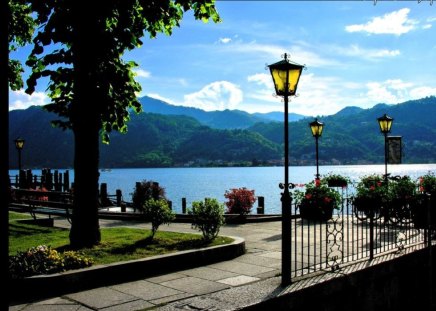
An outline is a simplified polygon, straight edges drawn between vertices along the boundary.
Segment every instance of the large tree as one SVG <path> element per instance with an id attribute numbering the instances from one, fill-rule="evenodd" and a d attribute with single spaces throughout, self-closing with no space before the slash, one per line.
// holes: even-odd
<path id="1" fill-rule="evenodd" d="M 100 240 L 98 217 L 99 141 L 100 136 L 104 142 L 109 142 L 109 133 L 113 130 L 126 132 L 130 108 L 139 113 L 141 106 L 134 93 L 140 91 L 140 86 L 134 79 L 133 69 L 137 64 L 123 60 L 122 56 L 125 51 L 141 46 L 141 39 L 147 32 L 151 38 L 160 33 L 171 35 L 173 27 L 178 26 L 186 11 L 193 10 L 195 18 L 206 21 L 211 18 L 216 22 L 220 21 L 214 5 L 214 0 L 99 0 L 88 1 L 70 0 L 29 0 L 36 15 L 40 27 L 33 41 L 35 45 L 26 64 L 32 68 L 32 73 L 27 82 L 27 91 L 30 95 L 35 89 L 37 80 L 43 77 L 48 77 L 50 82 L 48 88 L 51 103 L 45 106 L 47 110 L 57 113 L 61 119 L 53 121 L 56 125 L 73 130 L 75 140 L 74 171 L 74 204 L 73 219 L 70 234 L 70 242 L 72 246 L 83 247 L 97 244 Z"/>
<path id="2" fill-rule="evenodd" d="M 2 127 L 0 131 L 1 135 L 0 142 L 2 146 L 2 152 L 0 168 L 0 204 L 2 212 L 0 213 L 1 243 L 1 279 L 7 281 L 9 278 L 8 260 L 9 262 L 9 249 L 8 241 L 9 237 L 8 208 L 10 196 L 9 181 L 9 127 L 9 115 L 8 111 L 9 101 L 9 88 L 13 90 L 17 90 L 23 87 L 23 82 L 21 75 L 24 71 L 21 63 L 17 60 L 10 58 L 9 54 L 18 48 L 25 45 L 31 41 L 34 27 L 34 23 L 29 5 L 23 0 L 11 0 L 7 1 L 2 1 L 0 11 L 3 12 L 0 24 L 1 43 L 0 54 L 0 70 L 1 74 L 0 91 L 1 107 L 0 111 L 1 119 L 0 123 Z M 6 286 L 1 300 L 0 309 L 7 310 L 9 303 L 8 286 Z"/>

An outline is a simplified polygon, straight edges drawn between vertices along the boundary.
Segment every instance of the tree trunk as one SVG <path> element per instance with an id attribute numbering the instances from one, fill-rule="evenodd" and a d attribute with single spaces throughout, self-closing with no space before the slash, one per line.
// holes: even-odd
<path id="1" fill-rule="evenodd" d="M 70 236 L 70 244 L 74 247 L 79 248 L 92 246 L 98 244 L 101 238 L 100 234 L 98 216 L 99 144 L 99 131 L 102 127 L 98 107 L 99 101 L 95 78 L 99 42 L 98 26 L 95 11 L 95 4 L 84 7 L 82 1 L 73 1 L 73 9 L 75 20 L 74 42 L 72 46 L 73 51 L 74 79 L 74 99 L 71 109 L 71 118 L 75 140 L 74 173 L 74 206 Z"/>

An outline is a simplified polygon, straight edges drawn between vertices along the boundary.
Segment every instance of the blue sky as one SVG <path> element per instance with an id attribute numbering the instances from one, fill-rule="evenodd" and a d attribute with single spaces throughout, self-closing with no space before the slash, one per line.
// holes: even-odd
<path id="1" fill-rule="evenodd" d="M 190 106 L 208 110 L 238 109 L 253 112 L 283 111 L 283 101 L 273 95 L 274 89 L 270 75 L 265 65 L 279 61 L 285 52 L 291 55 L 291 60 L 307 66 L 301 77 L 297 92 L 299 96 L 291 99 L 289 111 L 306 115 L 331 115 L 348 106 L 371 107 L 379 103 L 395 104 L 436 94 L 436 4 L 429 1 L 373 1 L 217 1 L 216 5 L 223 22 L 218 24 L 195 21 L 190 13 L 186 14 L 179 28 L 174 29 L 172 37 L 160 35 L 155 39 L 144 38 L 144 46 L 125 54 L 124 59 L 138 62 L 137 79 L 142 84 L 142 91 L 139 96 L 145 95 L 164 100 L 172 104 Z M 24 91 L 10 92 L 10 109 L 22 109 L 34 104 L 40 105 L 49 102 L 45 92 L 46 85 L 40 84 L 37 91 L 30 97 Z M 16 55 L 21 58 L 29 49 L 24 49 Z"/>

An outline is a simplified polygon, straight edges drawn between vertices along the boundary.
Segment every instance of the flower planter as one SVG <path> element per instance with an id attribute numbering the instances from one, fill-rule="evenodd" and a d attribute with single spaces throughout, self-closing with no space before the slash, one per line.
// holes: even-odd
<path id="1" fill-rule="evenodd" d="M 430 201 L 430 215 L 428 215 L 428 202 L 422 195 L 410 205 L 412 214 L 412 218 L 415 229 L 428 229 L 426 228 L 436 229 L 436 212 L 435 199 Z M 427 220 L 428 216 L 430 216 L 430 221 Z"/>
<path id="2" fill-rule="evenodd" d="M 333 203 L 317 202 L 307 202 L 303 201 L 299 206 L 301 218 L 306 220 L 321 221 L 326 221 L 332 218 L 334 205 Z"/>
<path id="3" fill-rule="evenodd" d="M 354 211 L 355 216 L 359 219 L 362 220 L 366 219 L 370 217 L 371 217 L 371 211 L 373 214 L 374 219 L 379 219 L 381 216 L 382 203 L 380 198 L 362 197 L 355 197 L 353 201 Z"/>
<path id="4" fill-rule="evenodd" d="M 357 211 L 363 212 L 369 215 L 370 211 L 373 210 L 375 214 L 379 213 L 382 204 L 380 199 L 376 198 L 356 197 L 353 202 L 354 206 Z"/>
<path id="5" fill-rule="evenodd" d="M 332 179 L 333 180 L 328 180 L 328 187 L 340 187 L 342 188 L 347 187 L 348 184 L 347 181 L 343 180 L 339 180 L 338 178 L 338 180 Z"/>

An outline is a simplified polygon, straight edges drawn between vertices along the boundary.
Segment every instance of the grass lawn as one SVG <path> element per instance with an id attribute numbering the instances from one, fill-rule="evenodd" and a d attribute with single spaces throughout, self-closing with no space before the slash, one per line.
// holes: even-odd
<path id="1" fill-rule="evenodd" d="M 91 248 L 86 248 L 80 250 L 84 255 L 93 259 L 94 265 L 137 259 L 179 251 L 211 246 L 231 243 L 233 239 L 225 237 L 218 237 L 212 242 L 206 245 L 202 240 L 202 235 L 159 231 L 158 230 L 153 240 L 150 240 L 151 230 L 118 227 L 116 228 L 101 228 L 102 239 L 100 244 Z M 60 228 L 46 227 L 21 223 L 16 219 L 31 218 L 26 215 L 10 212 L 9 215 L 9 255 L 14 255 L 19 251 L 24 251 L 29 248 L 41 245 L 51 246 L 59 251 L 70 250 L 69 243 L 69 230 Z"/>

